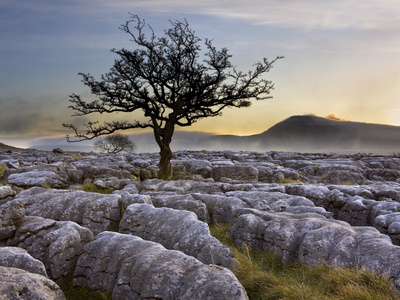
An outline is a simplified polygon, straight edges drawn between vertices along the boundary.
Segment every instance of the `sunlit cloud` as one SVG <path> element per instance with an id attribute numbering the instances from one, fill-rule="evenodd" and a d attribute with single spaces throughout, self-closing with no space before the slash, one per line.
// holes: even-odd
<path id="1" fill-rule="evenodd" d="M 336 114 L 332 113 L 328 115 L 325 118 L 336 121 L 347 121 L 346 119 L 338 117 Z"/>

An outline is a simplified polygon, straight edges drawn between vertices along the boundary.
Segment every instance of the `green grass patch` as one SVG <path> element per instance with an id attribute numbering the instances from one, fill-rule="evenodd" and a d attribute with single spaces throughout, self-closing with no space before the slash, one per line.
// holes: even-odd
<path id="1" fill-rule="evenodd" d="M 234 270 L 235 274 L 248 293 L 250 299 L 264 300 L 269 299 L 327 299 L 331 300 L 338 299 L 346 300 L 363 299 L 379 300 L 400 299 L 400 292 L 393 289 L 390 279 L 367 270 L 353 269 L 334 267 L 326 265 L 320 265 L 312 267 L 300 263 L 290 264 L 283 264 L 279 258 L 274 254 L 256 250 L 243 246 L 236 246 L 233 238 L 225 236 L 230 226 L 212 225 L 210 228 L 211 234 L 231 249 L 238 262 Z"/>
<path id="2" fill-rule="evenodd" d="M 7 166 L 4 164 L 0 164 L 0 176 L 4 174 L 5 169 L 7 169 Z"/>
<path id="3" fill-rule="evenodd" d="M 111 300 L 112 298 L 112 294 L 104 291 L 92 290 L 87 287 L 74 287 L 73 284 L 72 280 L 69 280 L 58 284 L 61 289 L 63 292 L 67 300 Z"/>
<path id="4" fill-rule="evenodd" d="M 0 164 L 0 184 L 4 185 L 8 184 L 7 180 L 4 180 L 2 176 L 3 176 L 4 172 L 7 168 L 8 167 L 4 164 Z"/>
<path id="5" fill-rule="evenodd" d="M 93 184 L 94 183 L 90 183 L 88 184 L 84 184 L 78 189 L 80 189 L 86 192 L 91 192 L 105 194 L 110 194 L 115 190 L 108 188 L 100 188 Z"/>

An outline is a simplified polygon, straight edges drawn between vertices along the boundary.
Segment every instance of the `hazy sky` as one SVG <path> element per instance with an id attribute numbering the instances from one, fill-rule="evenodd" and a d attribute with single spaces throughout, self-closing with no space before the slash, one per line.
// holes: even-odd
<path id="1" fill-rule="evenodd" d="M 70 117 L 73 112 L 68 107 L 68 95 L 75 93 L 85 96 L 88 92 L 77 73 L 90 73 L 98 77 L 109 70 L 117 56 L 108 50 L 115 48 L 130 47 L 129 37 L 117 28 L 129 18 L 129 12 L 140 15 L 159 34 L 170 25 L 168 20 L 180 20 L 186 18 L 199 37 L 214 39 L 214 46 L 228 48 L 234 65 L 245 71 L 264 57 L 271 59 L 283 54 L 286 58 L 277 62 L 267 76 L 275 85 L 271 100 L 255 102 L 251 108 L 228 109 L 219 117 L 201 120 L 189 129 L 199 131 L 245 135 L 260 133 L 276 123 L 290 116 L 311 113 L 321 116 L 333 114 L 340 118 L 355 121 L 400 125 L 400 7 L 397 1 L 377 0 L 289 0 L 285 1 L 257 0 L 238 1 L 234 0 L 146 0 L 142 1 L 134 0 L 0 0 L 0 142 L 9 142 L 16 138 L 28 142 L 33 139 L 66 135 L 61 123 L 74 123 L 79 121 Z"/>

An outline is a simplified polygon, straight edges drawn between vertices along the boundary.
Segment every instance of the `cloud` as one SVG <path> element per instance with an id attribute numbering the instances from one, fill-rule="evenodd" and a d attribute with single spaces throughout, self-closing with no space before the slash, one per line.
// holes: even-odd
<path id="1" fill-rule="evenodd" d="M 332 113 L 328 115 L 324 118 L 326 118 L 331 120 L 340 121 L 346 121 L 348 120 L 338 117 L 336 114 Z"/>
<path id="2" fill-rule="evenodd" d="M 211 0 L 197 1 L 177 0 L 173 1 L 149 0 L 144 1 L 135 1 L 134 7 L 156 11 L 161 13 L 172 12 L 213 15 L 218 17 L 240 19 L 256 24 L 263 25 L 276 25 L 285 27 L 306 28 L 304 29 L 317 28 L 328 28 L 333 29 L 349 27 L 367 29 L 397 28 L 400 23 L 400 8 L 397 2 L 388 0 L 378 2 L 373 0 L 351 1 L 344 0 L 332 1 L 308 0 L 295 0 L 282 2 L 278 0 L 251 0 L 247 1 L 237 0 Z M 111 3 L 123 4 L 127 1 L 117 1 Z"/>
<path id="3" fill-rule="evenodd" d="M 201 1 L 193 0 L 139 0 L 135 1 L 127 0 L 86 0 L 70 2 L 37 0 L 33 6 L 31 0 L 21 0 L 17 1 L 5 0 L 0 5 L 1 9 L 12 8 L 16 10 L 38 13 L 47 18 L 54 17 L 54 15 L 68 15 L 72 17 L 83 15 L 96 16 L 100 19 L 104 18 L 109 19 L 118 14 L 130 12 L 134 13 L 138 10 L 156 13 L 193 14 L 210 15 L 225 18 L 241 19 L 254 24 L 265 25 L 274 25 L 307 29 L 314 28 L 328 28 L 332 29 L 350 27 L 368 29 L 398 28 L 400 24 L 400 7 L 397 0 L 383 0 L 379 1 L 371 0 L 350 1 L 346 0 L 329 1 L 313 0 L 291 0 L 283 2 L 278 0 L 205 0 Z"/>
<path id="4" fill-rule="evenodd" d="M 50 96 L 41 95 L 37 97 L 24 95 L 9 96 L 3 96 L 0 100 L 1 107 L 0 114 L 0 136 L 34 135 L 38 134 L 45 135 L 63 132 L 62 120 L 66 120 L 70 113 L 66 116 L 65 111 L 66 103 L 60 102 Z"/>

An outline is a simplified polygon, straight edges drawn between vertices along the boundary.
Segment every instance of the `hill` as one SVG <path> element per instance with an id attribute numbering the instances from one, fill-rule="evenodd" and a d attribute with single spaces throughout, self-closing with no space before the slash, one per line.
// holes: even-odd
<path id="1" fill-rule="evenodd" d="M 26 149 L 19 148 L 7 145 L 0 142 L 0 151 L 25 151 Z"/>
<path id="2" fill-rule="evenodd" d="M 293 116 L 275 125 L 263 133 L 249 137 L 249 140 L 260 141 L 260 146 L 268 148 L 275 148 L 276 150 L 303 151 L 353 152 L 366 152 L 391 153 L 400 151 L 400 126 L 394 126 L 346 121 L 338 121 L 310 115 Z"/>

